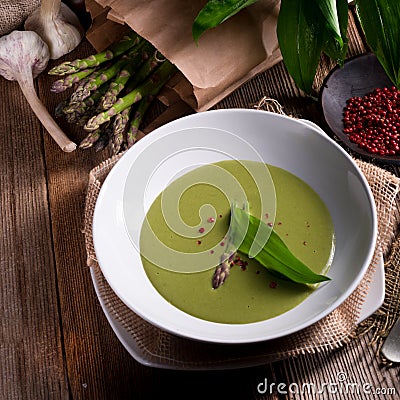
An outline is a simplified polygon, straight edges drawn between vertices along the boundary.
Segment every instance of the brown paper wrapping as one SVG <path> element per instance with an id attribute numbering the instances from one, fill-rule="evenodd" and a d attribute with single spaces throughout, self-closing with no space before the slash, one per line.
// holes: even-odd
<path id="1" fill-rule="evenodd" d="M 182 72 L 180 79 L 175 80 L 172 89 L 196 111 L 207 110 L 254 76 L 266 70 L 281 60 L 276 31 L 277 20 L 280 4 L 280 0 L 260 0 L 217 27 L 204 33 L 197 46 L 193 39 L 191 29 L 195 17 L 206 2 L 202 0 L 195 1 L 177 0 L 154 0 L 150 2 L 146 0 L 87 0 L 87 7 L 92 16 L 93 24 L 87 35 L 88 39 L 97 50 L 102 50 L 122 35 L 126 24 L 149 41 Z"/>

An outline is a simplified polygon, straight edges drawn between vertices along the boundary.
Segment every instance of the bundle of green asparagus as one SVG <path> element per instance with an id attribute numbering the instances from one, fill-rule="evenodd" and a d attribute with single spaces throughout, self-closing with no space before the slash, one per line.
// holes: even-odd
<path id="1" fill-rule="evenodd" d="M 65 117 L 68 122 L 81 125 L 88 135 L 80 142 L 80 148 L 88 148 L 94 146 L 96 150 L 100 150 L 110 145 L 114 154 L 131 147 L 137 140 L 138 130 L 144 115 L 153 99 L 176 71 L 175 66 L 164 57 L 147 41 L 132 31 L 106 50 L 82 59 L 64 62 L 49 71 L 49 75 L 58 75 L 63 77 L 53 83 L 51 90 L 58 93 L 74 87 L 72 94 L 56 107 L 56 115 Z"/>

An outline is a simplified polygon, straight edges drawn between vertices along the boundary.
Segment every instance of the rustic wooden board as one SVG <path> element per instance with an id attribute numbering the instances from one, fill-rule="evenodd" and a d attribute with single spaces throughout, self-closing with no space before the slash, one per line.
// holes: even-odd
<path id="1" fill-rule="evenodd" d="M 29 108 L 17 83 L 0 79 L 0 208 L 1 212 L 0 227 L 1 234 L 0 247 L 0 315 L 1 322 L 0 333 L 0 397 L 6 399 L 37 399 L 49 396 L 53 398 L 65 398 L 68 394 L 65 364 L 63 359 L 62 338 L 58 305 L 58 291 L 52 240 L 51 218 L 48 199 L 48 187 L 41 126 Z"/>
<path id="2" fill-rule="evenodd" d="M 315 399 L 315 395 L 309 394 L 284 396 L 275 390 L 271 393 L 260 394 L 257 388 L 266 378 L 268 382 L 291 384 L 337 382 L 338 371 L 346 373 L 348 382 L 369 383 L 376 387 L 396 387 L 397 396 L 375 396 L 374 398 L 397 398 L 400 392 L 399 376 L 400 368 L 383 368 L 379 366 L 368 336 L 356 339 L 342 349 L 327 353 L 303 356 L 259 367 L 233 370 L 196 372 L 155 369 L 143 366 L 130 357 L 110 328 L 95 295 L 86 261 L 84 238 L 82 232 L 84 202 L 89 170 L 109 156 L 107 152 L 97 153 L 91 150 L 62 153 L 41 127 L 28 108 L 16 84 L 0 79 L 0 198 L 2 239 L 0 243 L 0 313 L 1 318 L 0 355 L 0 399 L 151 399 L 172 397 L 176 399 L 198 398 L 217 399 L 278 399 L 287 398 Z M 320 122 L 320 112 L 315 100 L 300 93 L 286 72 L 285 66 L 281 63 L 246 84 L 214 108 L 251 107 L 265 95 L 276 99 L 282 104 L 286 113 Z M 42 75 L 38 81 L 39 95 L 51 112 L 64 95 L 51 94 L 49 88 L 54 78 Z M 349 56 L 365 52 L 365 46 L 351 15 Z M 323 58 L 315 84 L 316 91 L 332 65 Z M 83 138 L 83 133 L 60 120 L 60 125 L 77 142 Z M 359 393 L 344 396 L 325 394 L 323 398 L 370 399 L 371 395 Z M 68 59 L 84 56 L 93 51 L 85 41 Z"/>

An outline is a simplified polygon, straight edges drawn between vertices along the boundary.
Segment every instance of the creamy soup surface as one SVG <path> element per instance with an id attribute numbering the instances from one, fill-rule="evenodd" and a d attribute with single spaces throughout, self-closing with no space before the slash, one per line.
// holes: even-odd
<path id="1" fill-rule="evenodd" d="M 237 199 L 229 199 L 218 186 L 218 181 L 211 184 L 200 177 L 212 174 L 215 166 L 221 168 L 235 178 L 244 190 L 250 207 L 249 212 L 271 225 L 293 253 L 316 273 L 327 274 L 334 247 L 334 227 L 329 211 L 317 193 L 301 179 L 283 169 L 251 161 L 223 161 L 218 163 L 199 167 L 176 179 L 158 196 L 149 209 L 141 231 L 140 241 L 142 264 L 149 279 L 156 290 L 170 303 L 181 310 L 196 317 L 215 322 L 233 324 L 251 323 L 272 318 L 292 309 L 312 293 L 314 289 L 306 285 L 292 283 L 278 278 L 269 272 L 254 259 L 249 259 L 239 253 L 242 264 L 233 266 L 225 283 L 217 289 L 213 289 L 211 282 L 215 266 L 199 272 L 189 273 L 172 271 L 173 260 L 163 257 L 162 253 L 164 246 L 155 246 L 150 237 L 155 234 L 160 243 L 179 252 L 209 254 L 214 260 L 217 252 L 223 253 L 229 224 L 231 202 Z M 164 218 L 166 210 L 162 200 L 164 194 L 176 195 L 179 200 L 176 205 L 178 213 L 183 223 L 190 227 L 196 227 L 197 237 L 185 237 L 175 232 Z M 252 171 L 263 170 L 267 167 L 276 193 L 276 210 L 271 211 L 271 198 L 261 202 L 259 187 L 249 174 L 249 167 Z M 149 261 L 148 253 L 157 254 L 163 265 Z M 204 204 L 209 204 L 215 209 L 212 215 L 207 208 L 206 214 L 199 212 Z M 182 186 L 186 188 L 182 193 Z"/>

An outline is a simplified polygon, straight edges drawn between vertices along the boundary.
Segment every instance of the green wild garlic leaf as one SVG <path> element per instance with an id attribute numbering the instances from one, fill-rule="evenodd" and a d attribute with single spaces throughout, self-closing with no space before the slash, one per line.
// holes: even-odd
<path id="1" fill-rule="evenodd" d="M 336 3 L 337 16 L 339 21 L 341 41 L 337 37 L 332 35 L 329 27 L 325 30 L 326 39 L 322 50 L 325 54 L 341 66 L 343 66 L 347 51 L 348 45 L 347 33 L 348 25 L 348 5 L 347 0 L 338 0 Z"/>
<path id="2" fill-rule="evenodd" d="M 322 25 L 322 21 L 318 17 L 320 14 L 318 7 L 310 7 L 309 0 L 282 0 L 278 21 L 277 31 L 279 43 L 285 65 L 289 73 L 299 88 L 308 93 L 311 92 L 312 85 L 319 60 L 324 40 L 323 35 L 321 35 Z"/>
<path id="3" fill-rule="evenodd" d="M 314 4 L 310 4 L 310 0 L 282 0 L 278 21 L 277 31 L 279 43 L 285 66 L 299 88 L 310 94 L 322 51 L 342 65 L 347 45 L 346 33 L 347 29 L 347 0 L 336 0 L 334 6 L 331 0 L 313 0 Z"/>
<path id="4" fill-rule="evenodd" d="M 291 252 L 284 242 L 274 230 L 262 221 L 240 208 L 232 206 L 231 224 L 229 234 L 234 245 L 239 251 L 258 261 L 263 266 L 273 273 L 279 276 L 294 282 L 304 284 L 314 284 L 330 280 L 329 277 L 315 273 Z M 269 239 L 264 240 L 265 236 Z"/>
<path id="5" fill-rule="evenodd" d="M 356 6 L 357 14 L 361 23 L 368 44 L 377 57 L 388 76 L 399 89 L 400 85 L 400 0 L 357 0 Z"/>
<path id="6" fill-rule="evenodd" d="M 343 41 L 342 39 L 337 7 L 336 0 L 330 0 L 326 1 L 314 0 L 315 4 L 321 11 L 326 21 L 328 29 L 330 29 L 340 44 L 343 45 Z"/>
<path id="7" fill-rule="evenodd" d="M 207 30 L 215 27 L 227 20 L 241 10 L 256 2 L 257 0 L 209 0 L 196 17 L 192 27 L 192 34 L 195 41 L 197 42 L 202 34 Z"/>

